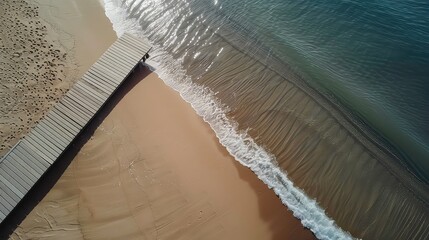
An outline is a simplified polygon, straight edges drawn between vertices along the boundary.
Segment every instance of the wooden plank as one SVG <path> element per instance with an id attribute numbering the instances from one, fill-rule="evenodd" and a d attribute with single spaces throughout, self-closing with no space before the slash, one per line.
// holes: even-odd
<path id="1" fill-rule="evenodd" d="M 77 123 L 79 127 L 79 132 L 85 126 L 86 122 L 86 120 L 81 118 L 82 117 L 76 114 L 76 113 L 65 106 L 63 106 L 65 105 L 61 103 L 54 106 L 55 109 L 58 110 L 58 113 L 63 113 L 60 115 L 60 120 L 63 119 L 62 121 L 67 121 L 63 118 L 69 118 L 73 121 Z"/>
<path id="2" fill-rule="evenodd" d="M 6 215 L 7 215 L 12 211 L 15 206 L 16 205 L 12 205 L 4 198 L 5 197 L 0 195 L 0 212 L 1 212 Z"/>
<path id="3" fill-rule="evenodd" d="M 9 202 L 12 204 L 17 204 L 21 199 L 18 195 L 13 192 L 4 182 L 0 181 L 0 185 L 1 195 L 7 195 L 10 200 Z"/>
<path id="4" fill-rule="evenodd" d="M 89 119 L 91 119 L 94 114 L 94 113 L 90 111 L 83 106 L 78 102 L 74 101 L 74 100 L 67 97 L 64 97 L 62 103 L 63 101 L 64 106 L 65 106 L 72 110 L 73 108 L 73 111 L 84 119 L 84 120 L 89 121 Z"/>
<path id="5" fill-rule="evenodd" d="M 21 141 L 32 150 L 38 154 L 44 159 L 51 164 L 52 164 L 55 159 L 55 156 L 50 151 L 46 151 L 44 147 L 36 140 L 30 137 L 30 135 L 28 135 Z"/>
<path id="6" fill-rule="evenodd" d="M 97 69 L 100 67 L 97 65 L 93 67 L 89 73 L 88 71 L 85 77 L 90 78 L 95 81 L 97 82 L 97 84 L 103 87 L 111 93 L 112 92 L 116 89 L 117 85 L 115 78 L 117 77 L 113 76 L 107 76 L 107 74 L 102 74 L 100 69 Z"/>
<path id="7" fill-rule="evenodd" d="M 136 46 L 143 45 L 148 46 L 148 49 L 145 51 L 149 51 L 149 49 L 151 46 L 151 45 L 148 39 L 137 37 L 131 34 L 127 33 L 126 33 L 122 39 L 126 40 L 130 40 L 133 41 Z"/>
<path id="8" fill-rule="evenodd" d="M 131 49 L 131 50 L 126 46 L 122 44 L 119 43 L 114 45 L 110 48 L 109 54 L 111 58 L 115 58 L 120 59 L 126 63 L 127 63 L 127 69 L 129 70 L 131 65 L 131 68 L 139 63 L 146 53 L 142 53 L 135 50 L 136 49 Z M 121 54 L 121 53 L 125 53 L 126 54 Z"/>
<path id="9" fill-rule="evenodd" d="M 39 122 L 34 129 L 38 129 L 38 132 L 42 134 L 47 140 L 56 146 L 62 151 L 66 148 L 68 144 L 67 143 L 68 141 L 63 139 L 61 135 L 60 137 L 60 134 L 54 131 L 53 128 L 47 127 L 44 123 L 40 122 Z"/>
<path id="10" fill-rule="evenodd" d="M 102 96 L 107 98 L 108 97 L 111 95 L 111 89 L 103 87 L 102 85 L 100 86 L 101 83 L 97 81 L 100 77 L 101 76 L 97 76 L 97 78 L 92 74 L 88 71 L 82 77 L 80 81 L 83 84 L 92 90 L 97 92 L 101 94 Z"/>
<path id="11" fill-rule="evenodd" d="M 7 217 L 5 216 L 9 214 L 8 213 L 4 213 L 0 211 L 0 222 L 1 222 Z"/>
<path id="12" fill-rule="evenodd" d="M 91 95 L 83 93 L 82 90 L 81 90 L 77 88 L 74 88 L 70 90 L 71 94 L 68 96 L 76 101 L 79 99 L 86 102 L 87 106 L 90 107 L 93 112 L 97 112 L 102 105 L 104 103 L 97 100 L 97 99 L 92 97 Z"/>
<path id="13" fill-rule="evenodd" d="M 21 195 L 24 196 L 27 192 L 28 190 L 18 181 L 11 176 L 11 175 L 7 172 L 11 170 L 5 170 L 3 164 L 1 164 L 0 169 L 0 180 L 3 180 L 6 185 L 12 189 L 12 187 L 13 187 L 18 190 Z"/>
<path id="14" fill-rule="evenodd" d="M 102 108 L 105 103 L 107 99 L 101 102 L 100 100 L 94 98 L 92 94 L 91 96 L 87 89 L 85 89 L 79 88 L 75 90 L 76 92 L 76 97 L 82 98 L 83 99 L 87 99 L 92 98 L 96 105 L 93 105 L 93 109 L 97 112 L 94 113 L 94 115 Z"/>
<path id="15" fill-rule="evenodd" d="M 34 136 L 34 132 L 30 132 L 24 139 L 26 143 L 28 143 L 33 146 L 35 147 L 43 153 L 46 157 L 52 161 L 57 157 L 57 153 L 53 150 L 50 149 L 48 145 L 47 147 L 46 144 Z"/>
<path id="16" fill-rule="evenodd" d="M 67 147 L 74 138 L 77 133 L 77 131 L 75 131 L 68 129 L 68 127 L 62 124 L 60 124 L 54 120 L 52 115 L 48 116 L 45 116 L 44 120 L 44 124 L 46 127 L 51 129 L 51 131 L 55 131 L 57 134 L 57 136 L 61 136 Z"/>
<path id="17" fill-rule="evenodd" d="M 13 155 L 15 155 L 21 159 L 28 165 L 37 173 L 37 175 L 41 176 L 44 172 L 46 170 L 46 166 L 45 168 L 39 161 L 41 160 L 36 159 L 31 155 L 22 149 L 21 148 L 17 148 L 12 154 Z"/>
<path id="18" fill-rule="evenodd" d="M 82 120 L 83 119 L 86 124 L 81 128 L 83 129 L 93 116 L 95 114 L 89 113 L 88 113 L 86 109 L 85 109 L 77 103 L 68 99 L 64 99 L 63 104 L 63 106 L 67 108 L 75 114 L 75 116 L 79 116 Z"/>
<path id="19" fill-rule="evenodd" d="M 39 156 L 50 165 L 53 163 L 53 159 L 50 157 L 48 157 L 48 154 L 46 154 L 42 151 L 38 149 L 38 145 L 33 145 L 33 142 L 35 141 L 28 141 L 25 137 L 21 142 L 28 150 L 33 152 L 37 155 Z"/>
<path id="20" fill-rule="evenodd" d="M 13 160 L 12 162 L 19 166 L 19 167 L 24 169 L 24 173 L 25 172 L 29 175 L 27 175 L 31 180 L 34 183 L 39 179 L 40 175 L 26 163 L 26 162 L 13 152 L 10 155 L 10 156 Z"/>
<path id="21" fill-rule="evenodd" d="M 128 71 L 134 67 L 135 65 L 139 64 L 140 60 L 142 59 L 143 55 L 140 54 L 135 52 L 126 52 L 127 55 L 119 55 L 120 52 L 124 52 L 127 51 L 121 48 L 124 48 L 120 45 L 119 45 L 112 47 L 110 59 L 119 59 L 125 63 L 127 63 L 127 65 L 125 67 Z M 127 59 L 129 60 L 124 60 Z"/>
<path id="22" fill-rule="evenodd" d="M 130 49 L 135 51 L 142 55 L 140 56 L 143 57 L 145 53 L 146 53 L 151 49 L 149 48 L 148 50 L 147 46 L 140 41 L 137 41 L 133 38 L 127 36 L 125 37 L 120 39 L 116 42 L 114 43 L 119 44 L 121 44 L 126 47 L 130 48 Z"/>
<path id="23" fill-rule="evenodd" d="M 91 75 L 85 74 L 82 78 L 83 82 L 84 80 L 88 85 L 89 83 L 92 87 L 104 92 L 106 95 L 110 96 L 114 90 L 113 88 L 104 86 L 101 84 L 100 83 L 96 78 Z"/>
<path id="24" fill-rule="evenodd" d="M 66 108 L 73 113 L 81 120 L 84 125 L 86 125 L 87 121 L 90 119 L 92 114 L 81 109 L 81 106 L 80 106 L 73 101 L 72 100 L 71 102 L 69 98 L 63 98 L 61 101 L 58 105 Z"/>
<path id="25" fill-rule="evenodd" d="M 22 191 L 21 192 L 20 187 L 14 185 L 14 181 L 9 181 L 9 178 L 11 178 L 7 175 L 3 175 L 0 173 L 0 183 L 1 182 L 7 186 L 12 191 L 13 191 L 21 200 L 26 192 L 27 191 Z M 0 168 L 0 172 L 3 171 Z M 17 185 L 19 185 L 18 183 Z"/>
<path id="26" fill-rule="evenodd" d="M 105 93 L 107 92 L 101 90 L 96 87 L 95 87 L 91 84 L 87 83 L 83 78 L 86 75 L 82 75 L 84 76 L 74 85 L 92 92 L 93 95 L 98 97 L 101 101 L 105 101 L 105 99 L 111 94 Z"/>
<path id="27" fill-rule="evenodd" d="M 6 202 L 8 202 L 11 206 L 15 206 L 19 201 L 21 199 L 14 200 L 17 198 L 15 194 L 8 189 L 4 183 L 0 182 L 0 196 L 2 196 Z"/>
<path id="28" fill-rule="evenodd" d="M 83 127 L 88 123 L 91 118 L 92 118 L 93 114 L 88 112 L 81 106 L 75 102 L 74 101 L 70 101 L 68 98 L 64 98 L 62 102 L 62 105 L 67 108 L 74 113 L 74 114 L 82 119 L 85 124 Z"/>
<path id="29" fill-rule="evenodd" d="M 126 56 L 130 58 L 130 60 L 134 61 L 134 62 L 138 63 L 138 61 L 142 59 L 146 53 L 146 51 L 142 51 L 137 48 L 130 47 L 130 45 L 123 41 L 119 41 L 111 47 L 110 50 L 117 49 L 116 54 L 120 56 Z M 124 52 L 127 54 L 120 54 L 120 52 Z"/>
<path id="30" fill-rule="evenodd" d="M 88 85 L 87 85 L 82 81 L 80 81 L 75 84 L 74 88 L 80 91 L 84 94 L 86 93 L 87 94 L 90 96 L 91 96 L 99 101 L 102 106 L 108 97 L 107 95 L 103 94 L 95 89 L 94 89 Z"/>
<path id="31" fill-rule="evenodd" d="M 94 108 L 92 104 L 92 103 L 89 102 L 89 100 L 80 96 L 76 93 L 72 94 L 71 94 L 65 97 L 68 101 L 75 103 L 80 106 L 81 109 L 88 113 L 92 116 L 97 112 L 97 109 Z"/>
<path id="32" fill-rule="evenodd" d="M 5 170 L 11 170 L 7 173 L 17 181 L 19 181 L 22 186 L 27 190 L 31 189 L 32 185 L 33 187 L 34 182 L 32 182 L 30 178 L 25 174 L 24 169 L 20 168 L 12 163 L 11 161 L 7 161 L 3 162 L 1 167 Z"/>
<path id="33" fill-rule="evenodd" d="M 64 146 L 61 145 L 57 139 L 53 134 L 50 134 L 43 129 L 41 127 L 38 123 L 33 129 L 35 129 L 30 133 L 32 134 L 43 142 L 48 146 L 53 149 L 56 153 L 61 154 L 61 153 L 64 149 Z"/>
<path id="34" fill-rule="evenodd" d="M 92 101 L 88 98 L 84 96 L 81 96 L 79 93 L 75 92 L 77 93 L 73 93 L 73 95 L 68 96 L 69 98 L 86 109 L 87 111 L 91 113 L 92 116 L 96 114 L 97 113 L 101 105 L 99 105 L 96 107 Z"/>
<path id="35" fill-rule="evenodd" d="M 69 117 L 58 110 L 54 109 L 57 110 L 50 113 L 52 114 L 49 116 L 50 120 L 60 127 L 64 128 L 65 129 L 72 134 L 73 138 L 80 132 L 81 126 Z"/>
<path id="36" fill-rule="evenodd" d="M 75 85 L 75 87 L 86 91 L 92 94 L 90 95 L 96 98 L 100 101 L 104 103 L 106 100 L 110 95 L 107 94 L 95 88 L 84 81 L 78 81 Z"/>
<path id="37" fill-rule="evenodd" d="M 0 164 L 0 222 L 4 219 L 52 164 L 65 150 L 101 108 L 135 67 L 143 56 L 151 49 L 147 41 L 138 39 L 128 34 L 124 34 L 124 36 L 114 43 L 87 72 L 64 96 L 42 120 L 32 130 L 25 138 L 17 143 Z"/>
<path id="38" fill-rule="evenodd" d="M 38 123 L 38 127 L 39 127 L 48 134 L 52 134 L 52 137 L 56 139 L 61 145 L 63 147 L 67 147 L 69 144 L 72 139 L 73 141 L 73 137 L 69 135 L 69 134 L 67 131 L 60 129 L 57 128 L 57 126 L 51 125 L 47 119 L 48 118 L 44 118 L 43 120 Z"/>
<path id="39" fill-rule="evenodd" d="M 103 85 L 98 78 L 100 77 L 96 77 L 92 74 L 88 74 L 90 73 L 88 72 L 80 79 L 83 81 L 87 84 L 91 85 L 91 87 L 103 92 L 105 94 L 109 96 L 110 96 L 113 91 L 113 89 L 112 87 Z"/>
<path id="40" fill-rule="evenodd" d="M 10 155 L 14 160 L 15 161 L 23 167 L 33 176 L 34 176 L 35 181 L 39 180 L 37 179 L 43 174 L 41 173 L 40 173 L 30 165 L 27 162 L 25 158 L 20 156 L 20 155 L 16 153 L 18 153 L 18 151 L 13 151 Z"/>
<path id="41" fill-rule="evenodd" d="M 122 77 L 122 74 L 118 73 L 117 70 L 119 67 L 119 65 L 114 66 L 106 66 L 99 62 L 96 62 L 88 73 L 92 74 L 96 77 L 97 77 L 103 81 L 109 80 L 113 85 L 111 86 L 116 87 L 117 85 L 117 79 Z"/>
<path id="42" fill-rule="evenodd" d="M 126 47 L 132 48 L 133 52 L 134 51 L 142 57 L 147 53 L 150 51 L 151 48 L 152 47 L 144 43 L 139 44 L 135 42 L 130 38 L 126 39 L 122 39 L 118 41 L 117 41 L 115 45 L 120 45 Z"/>
<path id="43" fill-rule="evenodd" d="M 116 79 L 121 76 L 113 72 L 110 72 L 113 70 L 106 68 L 102 68 L 101 64 L 98 62 L 93 65 L 93 66 L 87 73 L 86 75 L 90 75 L 92 78 L 97 79 L 102 83 L 106 82 L 110 86 L 113 88 L 116 88 L 117 84 Z"/>
<path id="44" fill-rule="evenodd" d="M 8 214 L 9 213 L 3 213 L 1 210 L 0 212 L 0 222 L 1 222 L 5 219 Z"/>
<path id="45" fill-rule="evenodd" d="M 12 154 L 14 153 L 12 153 L 7 157 L 11 159 L 10 160 L 9 162 L 13 165 L 15 165 L 15 167 L 29 179 L 31 184 L 33 184 L 37 181 L 38 177 L 39 176 L 34 175 L 33 171 L 31 168 L 27 168 L 27 166 L 22 162 L 24 161 L 16 157 L 17 156 Z M 17 173 L 18 175 L 20 174 L 18 173 Z"/>
<path id="46" fill-rule="evenodd" d="M 138 63 L 132 64 L 134 65 L 129 65 L 125 66 L 121 64 L 117 64 L 115 61 L 119 62 L 123 62 L 119 59 L 114 59 L 110 57 L 107 56 L 107 57 L 97 63 L 98 64 L 100 64 L 100 66 L 103 70 L 107 68 L 112 65 L 117 65 L 121 67 L 114 68 L 118 75 L 117 80 L 115 83 L 115 84 L 119 84 L 127 77 L 130 72 L 130 70 L 134 68 Z"/>
<path id="47" fill-rule="evenodd" d="M 83 91 L 82 89 L 78 88 L 73 88 L 72 93 L 74 94 L 70 97 L 77 98 L 78 98 L 84 101 L 86 101 L 89 106 L 93 111 L 97 112 L 103 104 L 105 102 L 101 102 L 97 99 L 90 95 L 89 94 L 89 93 Z"/>
<path id="48" fill-rule="evenodd" d="M 113 53 L 109 53 L 105 55 L 96 63 L 97 69 L 99 66 L 103 67 L 104 72 L 106 72 L 116 74 L 116 77 L 118 77 L 122 78 L 128 74 L 131 69 L 137 62 L 131 64 L 122 58 L 121 58 Z"/>
<path id="49" fill-rule="evenodd" d="M 80 131 L 80 125 L 71 119 L 65 118 L 62 113 L 55 109 L 53 112 L 52 110 L 48 116 L 47 114 L 47 118 L 49 118 L 53 121 L 52 122 L 61 127 L 62 127 L 68 131 L 74 136 Z"/>
<path id="50" fill-rule="evenodd" d="M 60 149 L 50 142 L 44 137 L 40 135 L 41 134 L 36 131 L 31 131 L 25 138 L 30 141 L 30 140 L 35 141 L 33 142 L 41 147 L 41 148 L 46 150 L 52 157 L 52 159 L 54 159 L 59 156 L 60 152 L 61 154 L 61 149 Z"/>
<path id="51" fill-rule="evenodd" d="M 126 56 L 125 56 L 121 54 L 120 56 L 119 52 L 122 51 L 122 50 L 115 46 L 113 46 L 108 50 L 110 51 L 106 52 L 100 60 L 103 61 L 110 60 L 110 62 L 115 63 L 120 63 L 122 68 L 127 70 L 129 71 L 131 66 L 131 68 L 138 63 L 138 59 L 136 62 L 136 60 Z"/>
<path id="52" fill-rule="evenodd" d="M 42 149 L 50 154 L 51 159 L 54 159 L 58 157 L 61 152 L 61 149 L 60 149 L 54 145 L 45 138 L 35 131 L 32 131 L 24 137 L 28 140 L 26 141 L 32 141 L 36 143 Z"/>
<path id="53" fill-rule="evenodd" d="M 52 122 L 51 114 L 47 114 L 39 123 L 41 128 L 45 130 L 49 133 L 55 135 L 55 137 L 59 139 L 64 146 L 67 146 L 69 142 L 73 139 L 74 134 L 71 133 L 64 128 L 60 126 L 56 121 Z"/>
<path id="54" fill-rule="evenodd" d="M 114 44 L 113 43 L 111 47 L 113 46 L 117 46 L 119 45 L 125 49 L 126 49 L 126 52 L 132 52 L 136 54 L 140 54 L 142 50 L 140 46 L 140 44 L 136 44 L 128 39 L 123 38 L 119 38 Z M 125 55 L 127 54 L 122 54 Z"/>
<path id="55" fill-rule="evenodd" d="M 10 199 L 6 194 L 1 194 L 3 195 L 0 195 L 2 199 L 0 200 L 1 204 L 7 208 L 8 208 L 9 212 L 10 211 L 14 210 L 12 209 L 17 205 L 12 203 L 11 204 Z"/>
<path id="56" fill-rule="evenodd" d="M 4 199 L 3 196 L 0 196 L 0 212 L 1 212 L 6 215 L 12 211 L 14 206 L 13 206 Z"/>
<path id="57" fill-rule="evenodd" d="M 110 81 L 110 86 L 112 86 L 115 90 L 118 85 L 118 79 L 122 79 L 123 77 L 123 75 L 119 73 L 107 68 L 107 67 L 100 64 L 101 63 L 96 63 L 89 73 L 94 75 L 94 77 L 98 78 L 102 81 Z"/>
<path id="58" fill-rule="evenodd" d="M 20 145 L 16 147 L 18 153 L 22 154 L 21 158 L 25 159 L 22 157 L 27 157 L 27 163 L 31 165 L 33 165 L 34 169 L 39 172 L 39 169 L 42 174 L 43 174 L 50 165 L 43 157 L 39 155 L 35 152 L 28 146 L 24 143 L 20 141 Z"/>
<path id="59" fill-rule="evenodd" d="M 110 64 L 118 62 L 121 62 L 121 69 L 126 73 L 124 74 L 128 74 L 132 68 L 138 64 L 141 57 L 137 58 L 138 57 L 127 57 L 118 55 L 118 51 L 124 51 L 118 47 L 112 47 L 112 48 L 108 54 L 107 53 L 103 59 L 103 61 L 109 60 Z"/>
<path id="60" fill-rule="evenodd" d="M 128 71 L 134 66 L 139 63 L 140 58 L 135 57 L 135 56 L 131 58 L 122 54 L 120 54 L 120 51 L 123 51 L 120 47 L 116 46 L 112 46 L 107 53 L 103 56 L 102 60 L 110 59 L 112 62 L 119 62 L 123 63 L 121 64 L 124 69 L 128 69 Z"/>
<path id="61" fill-rule="evenodd" d="M 121 64 L 121 67 L 129 70 L 129 67 L 138 63 L 138 61 L 136 61 L 135 56 L 126 56 L 128 55 L 128 51 L 124 51 L 124 50 L 114 45 L 112 45 L 109 49 L 109 50 L 105 52 L 100 59 L 101 61 L 108 59 L 114 60 L 112 62 Z M 130 54 L 134 55 L 134 52 Z"/>
<path id="62" fill-rule="evenodd" d="M 112 94 L 115 91 L 119 85 L 120 80 L 118 80 L 123 78 L 123 77 L 116 74 L 117 73 L 112 73 L 107 70 L 102 66 L 97 63 L 97 64 L 96 68 L 94 68 L 92 73 L 90 74 L 93 74 L 92 78 L 96 79 L 102 83 L 105 84 L 106 87 L 109 86 Z"/>
<path id="63" fill-rule="evenodd" d="M 3 197 L 4 200 L 0 200 L 1 203 L 6 203 L 13 208 L 18 202 L 19 201 L 15 201 L 11 196 L 8 196 L 10 195 L 6 192 L 2 190 L 4 189 L 0 188 L 0 196 Z"/>
<path id="64" fill-rule="evenodd" d="M 2 162 L 1 168 L 6 171 L 9 175 L 11 177 L 18 182 L 27 190 L 29 190 L 31 187 L 31 182 L 28 178 L 28 177 L 21 173 L 20 169 L 13 165 L 11 161 L 9 160 Z"/>
<path id="65" fill-rule="evenodd" d="M 75 91 L 77 91 L 82 95 L 90 97 L 89 96 L 98 102 L 96 103 L 98 108 L 99 108 L 104 105 L 104 104 L 108 97 L 100 94 L 101 95 L 96 95 L 96 94 L 92 92 L 92 88 L 91 90 L 86 87 L 82 86 L 75 86 Z"/>
<path id="66" fill-rule="evenodd" d="M 128 69 L 129 70 L 125 70 L 126 67 L 122 64 L 121 65 L 121 61 L 116 59 L 117 62 L 113 62 L 114 60 L 110 58 L 107 57 L 97 62 L 97 69 L 99 69 L 105 71 L 110 71 L 116 73 L 115 82 L 113 83 L 117 86 L 122 80 L 124 78 L 128 75 L 129 71 L 132 67 Z M 112 69 L 108 69 L 113 65 L 116 65 L 114 72 Z"/>
<path id="67" fill-rule="evenodd" d="M 127 48 L 130 50 L 128 51 L 133 51 L 140 55 L 141 57 L 139 58 L 142 58 L 149 50 L 150 49 L 146 49 L 145 46 L 138 42 L 136 42 L 131 38 L 121 38 L 123 39 L 119 39 L 114 45 L 119 45 L 125 48 Z"/>

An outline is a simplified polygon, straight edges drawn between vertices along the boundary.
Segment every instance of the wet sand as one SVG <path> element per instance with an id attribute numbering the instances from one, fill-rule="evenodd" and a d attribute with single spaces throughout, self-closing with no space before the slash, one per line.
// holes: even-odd
<path id="1" fill-rule="evenodd" d="M 218 142 L 212 130 L 179 95 L 168 87 L 154 74 L 146 69 L 135 74 L 129 81 L 137 83 L 117 104 L 100 125 L 88 142 L 84 145 L 58 182 L 41 202 L 27 217 L 12 235 L 12 239 L 31 239 L 35 238 L 52 239 L 210 239 L 313 239 L 311 232 L 303 228 L 299 221 L 281 203 L 277 196 L 248 169 L 236 162 Z"/>
<path id="2" fill-rule="evenodd" d="M 235 239 L 314 239 L 313 235 L 300 224 L 274 194 L 248 169 L 237 163 L 218 142 L 211 129 L 178 94 L 167 87 L 155 75 L 146 71 L 134 75 L 131 85 L 136 84 L 124 97 L 120 92 L 113 102 L 119 101 L 112 111 L 106 108 L 103 114 L 108 115 L 73 160 L 55 185 L 43 199 L 29 214 L 11 236 L 12 239 Z M 28 40 L 19 54 L 23 59 L 2 65 L 2 71 L 11 68 L 6 78 L 14 80 L 6 84 L 2 81 L 1 96 L 13 96 L 8 104 L 16 110 L 1 115 L 0 137 L 8 140 L 0 151 L 5 151 L 37 121 L 117 38 L 98 1 L 73 0 L 69 1 L 38 0 L 30 8 L 23 0 L 18 0 L 8 6 L 20 13 L 25 5 L 31 16 L 21 16 L 25 26 L 13 32 L 15 22 L 11 22 L 2 34 L 2 40 L 13 36 Z M 30 64 L 33 69 L 24 68 L 19 74 L 42 74 L 36 82 L 22 82 L 13 77 L 13 69 Z M 21 33 L 33 28 L 42 38 L 41 48 L 33 36 L 22 37 Z M 37 56 L 31 49 L 44 49 L 44 43 L 47 49 L 46 56 L 55 59 L 51 60 Z M 5 43 L 13 45 L 3 45 L 2 51 L 14 50 L 13 42 Z M 27 96 L 29 105 L 22 104 Z M 40 60 L 45 71 L 40 71 Z"/>

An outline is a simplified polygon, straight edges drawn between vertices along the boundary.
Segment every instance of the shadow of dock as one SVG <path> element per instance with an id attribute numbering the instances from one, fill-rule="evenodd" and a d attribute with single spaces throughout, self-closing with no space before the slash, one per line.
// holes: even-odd
<path id="1" fill-rule="evenodd" d="M 80 150 L 92 136 L 96 130 L 113 109 L 129 91 L 148 75 L 152 72 L 147 65 L 139 64 L 133 71 L 111 96 L 90 121 L 71 143 L 58 159 L 44 174 L 30 190 L 28 193 L 0 225 L 0 239 L 8 239 L 17 227 L 47 194 L 63 174 Z"/>

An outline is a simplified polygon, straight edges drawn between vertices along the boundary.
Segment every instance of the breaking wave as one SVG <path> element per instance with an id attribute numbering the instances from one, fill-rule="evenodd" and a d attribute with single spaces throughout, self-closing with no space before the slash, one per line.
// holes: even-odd
<path id="1" fill-rule="evenodd" d="M 119 37 L 125 32 L 150 39 L 154 46 L 149 63 L 164 82 L 177 91 L 214 130 L 221 144 L 242 164 L 248 167 L 275 192 L 296 217 L 320 239 L 350 239 L 354 237 L 375 239 L 424 238 L 429 235 L 427 198 L 427 191 L 408 171 L 404 171 L 393 151 L 385 148 L 366 131 L 361 123 L 354 121 L 334 104 L 308 86 L 298 75 L 294 74 L 294 69 L 278 59 L 275 51 L 259 40 L 249 23 L 237 23 L 222 11 L 222 5 L 216 1 L 173 1 L 169 2 L 149 0 L 105 0 L 105 11 Z"/>

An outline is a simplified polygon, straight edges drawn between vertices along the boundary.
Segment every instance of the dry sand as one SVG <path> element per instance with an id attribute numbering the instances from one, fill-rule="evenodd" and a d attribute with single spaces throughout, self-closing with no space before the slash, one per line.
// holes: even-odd
<path id="1" fill-rule="evenodd" d="M 78 77 L 82 76 L 86 71 L 117 38 L 110 22 L 104 13 L 104 9 L 101 5 L 101 1 L 95 0 L 36 0 L 37 5 L 40 6 L 39 11 L 41 17 L 57 32 L 62 33 L 58 40 L 67 50 L 72 51 L 78 66 Z"/>
<path id="2" fill-rule="evenodd" d="M 237 163 L 218 142 L 212 131 L 180 97 L 177 93 L 168 88 L 153 73 L 141 72 L 129 81 L 130 86 L 137 84 L 125 96 L 126 89 L 117 95 L 118 103 L 111 112 L 105 110 L 108 115 L 98 127 L 94 134 L 78 153 L 54 187 L 33 210 L 11 236 L 12 239 L 248 239 L 314 239 L 313 235 L 300 224 L 274 194 L 248 169 Z M 4 18 L 1 35 L 1 72 L 0 97 L 6 101 L 1 107 L 0 124 L 0 155 L 31 127 L 68 88 L 79 77 L 88 69 L 116 38 L 111 26 L 97 0 L 38 0 L 32 5 L 23 0 L 11 0 L 0 3 Z"/>
<path id="3" fill-rule="evenodd" d="M 117 38 L 100 4 L 97 0 L 39 0 L 35 1 L 15 0 L 1 0 L 0 6 L 0 61 L 0 157 L 7 152 L 43 115 L 96 60 Z"/>
<path id="4" fill-rule="evenodd" d="M 17 140 L 27 132 L 49 107 L 53 105 L 74 80 L 73 63 L 65 49 L 53 40 L 58 36 L 39 16 L 38 7 L 21 0 L 6 0 L 0 2 L 0 19 L 1 23 L 0 30 L 0 97 L 1 101 L 0 108 L 0 156 L 4 154 Z"/>
<path id="5" fill-rule="evenodd" d="M 212 130 L 179 95 L 168 87 L 154 74 L 145 69 L 135 74 L 128 84 L 136 84 L 118 103 L 99 126 L 92 137 L 83 147 L 54 187 L 40 203 L 27 217 L 12 236 L 13 239 L 205 239 L 314 239 L 313 235 L 300 224 L 274 194 L 252 172 L 235 161 L 218 142 Z"/>

